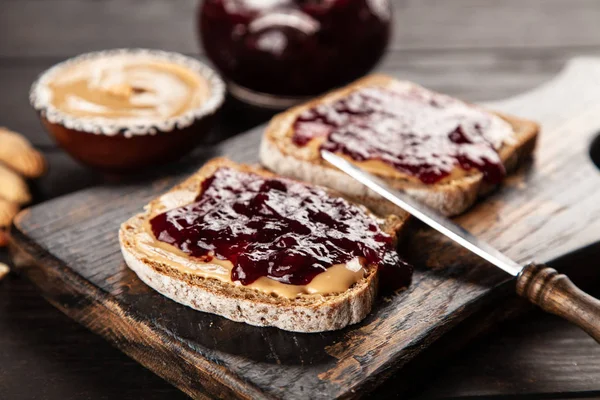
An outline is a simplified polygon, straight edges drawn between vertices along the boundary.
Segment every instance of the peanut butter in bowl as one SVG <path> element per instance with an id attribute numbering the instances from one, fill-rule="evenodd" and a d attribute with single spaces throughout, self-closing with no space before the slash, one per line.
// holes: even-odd
<path id="1" fill-rule="evenodd" d="M 225 87 L 220 78 L 208 67 L 194 59 L 180 54 L 153 50 L 133 49 L 120 49 L 85 54 L 63 62 L 44 72 L 31 88 L 30 101 L 40 116 L 42 123 L 64 149 L 75 158 L 90 166 L 109 172 L 119 172 L 149 167 L 176 159 L 188 152 L 203 140 L 212 124 L 213 117 L 223 103 Z"/>
<path id="2" fill-rule="evenodd" d="M 78 63 L 60 72 L 48 85 L 51 92 L 51 102 L 58 110 L 76 117 L 89 118 L 104 118 L 132 124 L 146 124 L 150 122 L 160 122 L 166 119 L 176 117 L 198 108 L 210 98 L 210 89 L 206 80 L 182 66 L 162 61 L 150 60 L 139 60 L 126 55 L 119 55 L 96 60 L 90 60 Z"/>

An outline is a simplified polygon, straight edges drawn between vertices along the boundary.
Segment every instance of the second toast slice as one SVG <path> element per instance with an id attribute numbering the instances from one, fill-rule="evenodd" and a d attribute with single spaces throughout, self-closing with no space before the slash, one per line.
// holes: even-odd
<path id="1" fill-rule="evenodd" d="M 500 182 L 503 174 L 512 172 L 522 159 L 530 155 L 534 148 L 539 128 L 536 123 L 515 117 L 485 111 L 480 108 L 428 90 L 409 82 L 399 81 L 385 75 L 372 75 L 322 97 L 293 108 L 274 117 L 266 130 L 261 144 L 260 157 L 263 165 L 275 172 L 314 183 L 328 186 L 360 201 L 381 212 L 402 212 L 387 201 L 322 160 L 318 150 L 323 147 L 335 152 L 383 179 L 394 188 L 403 190 L 443 214 L 451 216 L 462 213 L 474 203 L 479 195 L 487 193 Z M 376 157 L 371 158 L 369 150 L 376 149 Z M 404 161 L 398 169 L 391 164 Z M 426 144 L 422 148 L 414 143 Z"/>

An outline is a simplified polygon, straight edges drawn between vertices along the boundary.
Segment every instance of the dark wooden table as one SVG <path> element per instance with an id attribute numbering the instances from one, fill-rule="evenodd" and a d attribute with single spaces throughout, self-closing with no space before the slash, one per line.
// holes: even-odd
<path id="1" fill-rule="evenodd" d="M 555 75 L 569 58 L 579 55 L 600 55 L 600 4 L 595 0 L 462 0 L 445 1 L 424 0 L 396 1 L 394 38 L 388 55 L 380 67 L 384 71 L 472 101 L 501 99 L 534 87 Z M 23 133 L 47 156 L 52 170 L 34 185 L 36 203 L 102 182 L 102 178 L 71 161 L 44 133 L 28 104 L 27 91 L 36 75 L 56 62 L 82 52 L 117 47 L 149 47 L 198 54 L 193 17 L 197 3 L 193 0 L 0 0 L 0 124 Z M 25 279 L 12 275 L 0 283 L 0 399 L 109 399 L 124 398 L 165 399 L 186 398 L 181 393 L 48 305 Z M 432 372 L 427 386 L 415 389 L 415 398 L 499 398 L 528 397 L 567 398 L 600 397 L 600 346 L 576 328 L 552 316 L 534 311 L 519 319 L 503 324 L 495 331 L 442 362 Z M 212 138 L 233 135 L 259 122 L 262 116 L 249 120 L 240 120 L 231 108 L 221 118 Z M 580 261 L 591 266 L 598 265 L 597 257 L 585 257 Z M 0 261 L 8 262 L 8 254 L 0 250 Z"/>

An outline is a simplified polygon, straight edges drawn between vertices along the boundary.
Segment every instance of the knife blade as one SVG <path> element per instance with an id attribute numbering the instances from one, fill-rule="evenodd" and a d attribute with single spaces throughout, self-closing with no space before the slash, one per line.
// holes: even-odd
<path id="1" fill-rule="evenodd" d="M 394 189 L 378 178 L 360 169 L 343 158 L 323 149 L 320 153 L 325 160 L 375 192 L 406 211 L 413 216 L 472 252 L 510 274 L 516 277 L 524 268 L 484 241 L 479 239 L 463 228 L 429 207 L 419 202 L 407 194 Z"/>
<path id="2" fill-rule="evenodd" d="M 322 158 L 381 196 L 409 213 L 426 224 L 470 251 L 510 274 L 516 277 L 516 290 L 519 295 L 526 298 L 546 311 L 562 317 L 579 326 L 600 343 L 600 301 L 582 291 L 571 282 L 569 278 L 553 269 L 542 264 L 529 264 L 523 267 L 493 247 L 439 213 L 416 200 L 406 193 L 394 189 L 378 178 L 369 173 L 364 171 L 343 158 L 325 150 L 321 150 Z"/>

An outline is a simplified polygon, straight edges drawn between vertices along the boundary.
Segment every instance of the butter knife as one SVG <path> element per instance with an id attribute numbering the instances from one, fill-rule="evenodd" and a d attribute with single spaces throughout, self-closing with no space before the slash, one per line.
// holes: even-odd
<path id="1" fill-rule="evenodd" d="M 321 155 L 323 159 L 410 214 L 465 248 L 499 268 L 516 277 L 516 290 L 519 295 L 526 298 L 546 311 L 559 316 L 577 325 L 600 343 L 600 301 L 582 291 L 574 285 L 568 277 L 545 265 L 533 263 L 522 266 L 509 258 L 493 247 L 442 215 L 403 192 L 391 188 L 380 179 L 362 170 L 346 160 L 326 150 L 322 150 Z"/>

